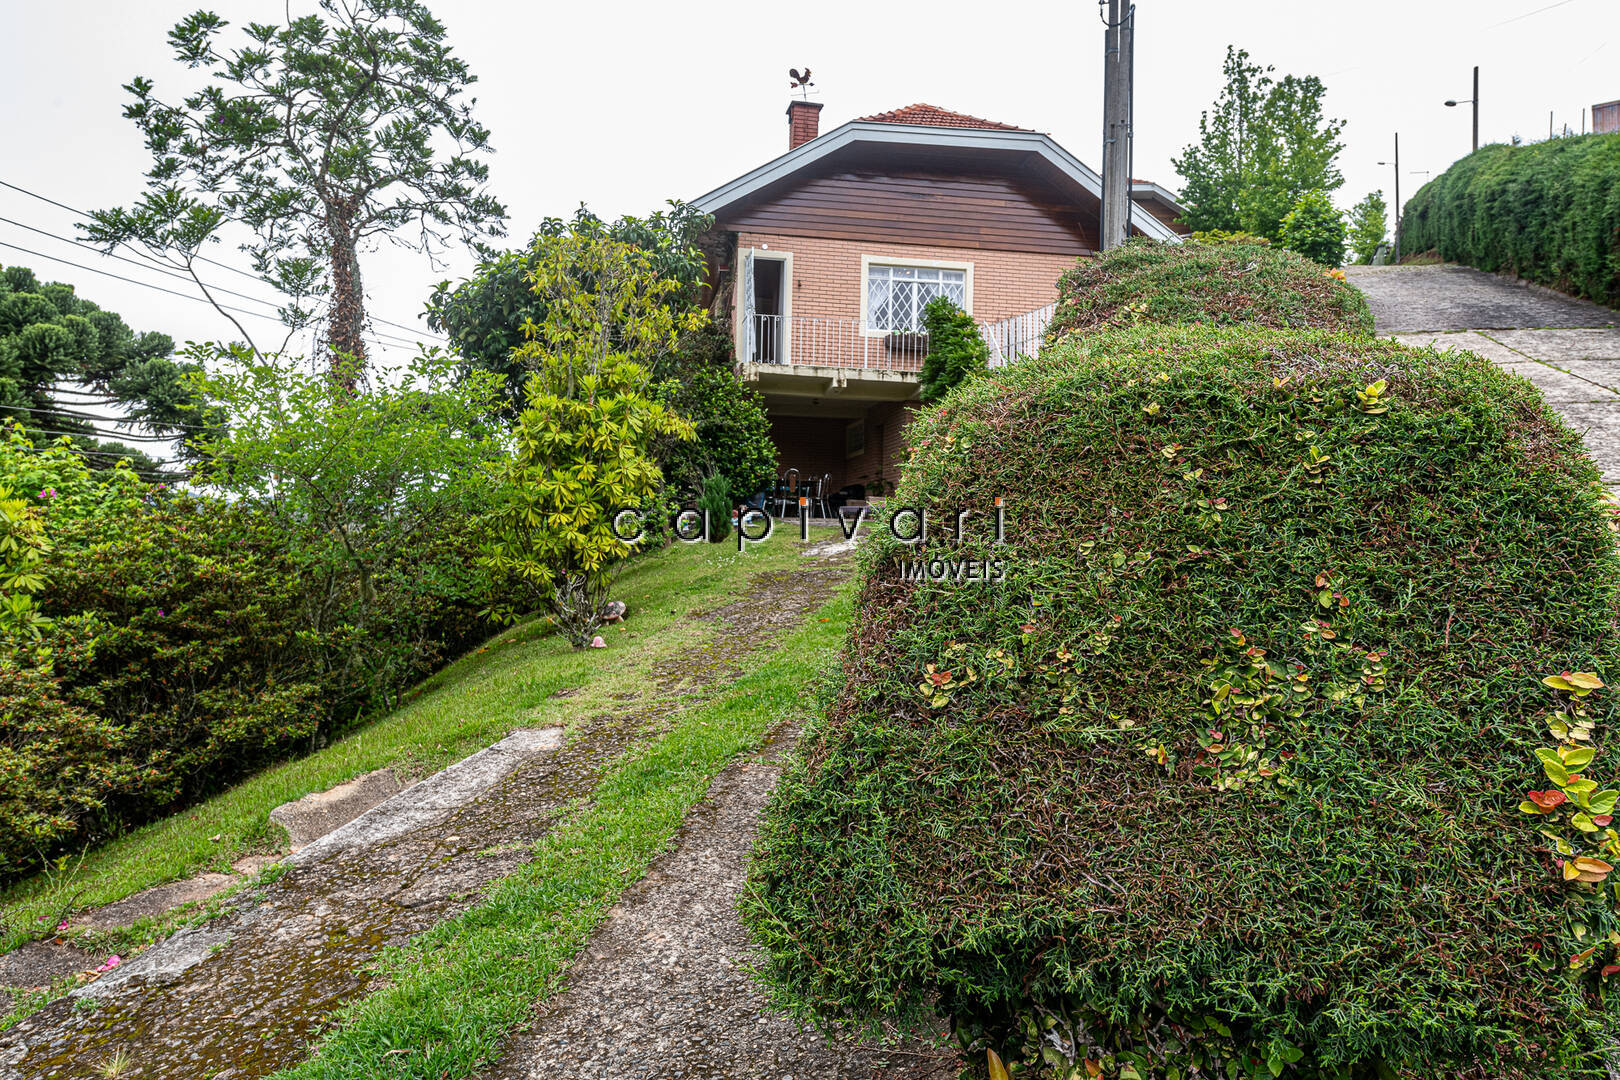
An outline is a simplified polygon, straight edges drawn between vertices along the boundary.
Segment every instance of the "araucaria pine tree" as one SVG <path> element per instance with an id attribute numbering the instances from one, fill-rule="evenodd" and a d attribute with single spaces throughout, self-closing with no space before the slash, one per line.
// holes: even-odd
<path id="1" fill-rule="evenodd" d="M 462 94 L 476 79 L 445 42 L 445 28 L 419 0 L 319 0 L 320 13 L 288 18 L 285 25 L 247 24 L 241 47 L 225 48 L 218 39 L 228 23 L 212 12 L 198 11 L 179 22 L 168 36 L 177 60 L 208 75 L 201 89 L 174 104 L 156 96 L 153 80 L 138 76 L 125 87 L 134 96 L 124 113 L 138 125 L 154 158 L 145 193 L 134 206 L 97 212 L 85 235 L 105 247 L 136 244 L 189 274 L 210 301 L 215 297 L 194 271 L 194 264 L 228 221 L 247 227 L 253 238 L 242 246 L 265 281 L 289 298 L 280 314 L 291 329 L 313 322 L 317 300 L 326 300 L 326 333 L 334 374 L 364 363 L 366 318 L 359 257 L 368 241 L 388 240 L 432 255 L 456 239 L 469 243 L 482 234 L 500 235 L 505 209 L 487 190 L 489 135 L 471 116 L 472 101 Z M 253 337 L 227 309 L 215 303 L 250 345 Z"/>

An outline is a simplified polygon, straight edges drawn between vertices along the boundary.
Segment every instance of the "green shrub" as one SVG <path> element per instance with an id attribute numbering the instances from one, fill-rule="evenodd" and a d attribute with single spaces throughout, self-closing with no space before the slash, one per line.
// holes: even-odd
<path id="1" fill-rule="evenodd" d="M 1517 805 L 1548 780 L 1535 754 L 1562 699 L 1540 677 L 1568 670 L 1620 674 L 1615 601 L 1620 565 L 1595 466 L 1531 384 L 1478 358 L 1334 334 L 1142 328 L 1051 351 L 955 394 L 912 427 L 912 458 L 890 507 L 934 506 L 928 543 L 909 548 L 880 529 L 869 544 L 840 687 L 777 790 L 764 821 L 743 906 L 784 1000 L 818 1016 L 875 1020 L 941 1011 L 966 1043 L 996 1048 L 1021 1077 L 1050 1076 L 1527 1078 L 1600 1077 L 1616 1014 L 1605 979 L 1620 933 L 1611 888 L 1561 880 L 1558 850 Z M 961 583 L 907 579 L 910 559 L 990 565 Z M 1587 698 L 1605 752 L 1615 694 Z M 1005 545 L 988 525 L 996 497 L 1006 500 Z M 980 510 L 954 544 L 949 510 Z M 1615 764 L 1607 751 L 1587 771 L 1606 782 Z"/>
<path id="2" fill-rule="evenodd" d="M 494 627 L 487 615 L 494 585 L 478 562 L 483 538 L 480 508 L 474 500 L 447 497 L 430 504 L 433 527 L 413 532 L 377 570 L 369 602 L 351 590 L 346 606 L 333 609 L 346 627 L 343 648 L 329 648 L 327 666 L 337 671 L 343 691 L 332 699 L 332 718 L 337 727 L 345 726 L 358 715 L 390 708 L 398 703 L 400 694 L 491 634 Z M 365 601 L 371 610 L 364 624 L 354 617 L 354 610 Z"/>
<path id="3" fill-rule="evenodd" d="M 109 800 L 109 814 L 121 820 L 140 820 L 241 777 L 295 744 L 309 744 L 349 688 L 340 678 L 349 634 L 341 627 L 308 632 L 304 573 L 274 520 L 243 507 L 177 496 L 116 523 L 90 518 L 62 523 L 42 604 L 59 623 L 72 620 L 94 631 L 93 648 L 54 658 L 55 672 L 69 701 L 120 730 L 117 756 L 138 766 L 138 783 Z"/>
<path id="4" fill-rule="evenodd" d="M 1346 241 L 1346 227 L 1343 213 L 1336 208 L 1324 191 L 1310 191 L 1301 196 L 1281 221 L 1278 237 L 1282 246 L 1328 267 L 1338 267 L 1342 263 Z"/>
<path id="5" fill-rule="evenodd" d="M 43 564 L 51 545 L 46 531 L 43 513 L 27 499 L 15 496 L 9 488 L 0 484 L 0 636 L 38 637 L 49 624 L 49 620 L 39 613 L 33 596 L 44 587 Z"/>
<path id="6" fill-rule="evenodd" d="M 989 349 L 973 319 L 945 297 L 936 297 L 925 305 L 923 318 L 927 339 L 927 352 L 919 377 L 919 399 L 925 403 L 935 402 L 960 383 L 986 374 L 989 369 Z"/>
<path id="7" fill-rule="evenodd" d="M 699 492 L 706 476 L 716 471 L 727 479 L 731 493 L 742 498 L 770 488 L 776 478 L 778 459 L 760 392 L 740 380 L 734 372 L 732 342 L 725 333 L 709 324 L 684 338 L 678 350 L 657 364 L 654 371 L 658 399 L 674 412 L 693 423 L 697 439 L 664 438 L 655 449 L 666 487 L 682 498 Z"/>
<path id="8" fill-rule="evenodd" d="M 1354 253 L 1356 264 L 1370 265 L 1387 238 L 1387 205 L 1380 189 L 1367 194 L 1352 210 L 1349 225 L 1349 243 Z"/>
<path id="9" fill-rule="evenodd" d="M 701 493 L 696 502 L 698 510 L 708 513 L 711 542 L 721 542 L 729 537 L 731 530 L 731 517 L 733 502 L 729 483 L 722 474 L 714 474 L 704 480 Z"/>
<path id="10" fill-rule="evenodd" d="M 1436 250 L 1444 260 L 1461 262 L 1491 272 L 1505 272 L 1614 306 L 1620 306 L 1620 134 L 1555 139 L 1521 146 L 1494 145 L 1481 148 L 1423 186 L 1407 203 L 1401 223 L 1401 245 L 1409 253 Z"/>
<path id="11" fill-rule="evenodd" d="M 1324 273 L 1322 267 L 1290 251 L 1246 243 L 1187 243 L 1171 245 L 1138 239 L 1078 263 L 1059 278 L 1057 308 L 1047 333 L 1047 347 L 1107 329 L 1146 323 L 1225 326 L 1243 324 L 1273 328 L 1328 329 L 1371 335 L 1374 322 L 1363 295 L 1356 289 Z"/>
<path id="12" fill-rule="evenodd" d="M 114 725 L 67 701 L 49 665 L 33 650 L 16 650 L 0 645 L 0 882 L 36 867 L 66 843 L 93 838 L 106 829 L 106 800 L 138 781 L 137 766 L 116 757 L 120 734 Z M 90 635 L 82 626 L 52 630 L 49 646 L 71 663 L 82 658 L 89 648 Z"/>
<path id="13" fill-rule="evenodd" d="M 0 882 L 32 870 L 65 846 L 84 846 L 203 797 L 279 758 L 311 749 L 364 714 L 390 705 L 403 690 L 488 634 L 486 583 L 477 561 L 481 536 L 474 519 L 451 504 L 439 507 L 433 531 L 414 534 L 374 576 L 365 598 L 346 578 L 305 558 L 278 520 L 243 503 L 156 494 L 116 515 L 55 516 L 37 603 L 50 623 L 35 635 L 0 638 L 0 820 Z M 361 604 L 370 610 L 363 622 L 354 617 Z"/>
<path id="14" fill-rule="evenodd" d="M 1236 244 L 1252 246 L 1270 246 L 1271 242 L 1268 238 L 1246 232 L 1214 229 L 1191 232 L 1191 240 L 1204 244 Z"/>

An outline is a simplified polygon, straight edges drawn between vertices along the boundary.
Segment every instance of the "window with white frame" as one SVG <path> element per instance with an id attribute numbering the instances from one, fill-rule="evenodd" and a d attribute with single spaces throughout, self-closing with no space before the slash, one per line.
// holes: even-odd
<path id="1" fill-rule="evenodd" d="M 942 296 L 965 309 L 966 275 L 965 270 L 920 266 L 873 264 L 868 265 L 867 283 L 867 330 L 886 332 L 922 331 L 923 326 L 923 309 L 930 300 Z"/>

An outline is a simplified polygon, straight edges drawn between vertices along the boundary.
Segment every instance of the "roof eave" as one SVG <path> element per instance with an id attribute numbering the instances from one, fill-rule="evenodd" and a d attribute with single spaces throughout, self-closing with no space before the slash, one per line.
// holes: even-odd
<path id="1" fill-rule="evenodd" d="M 989 150 L 1023 151 L 1037 153 L 1099 199 L 1102 186 L 1098 175 L 1049 136 L 1039 132 L 1001 129 L 972 129 L 853 120 L 770 161 L 736 179 L 693 200 L 693 205 L 705 213 L 716 214 L 726 207 L 845 147 L 863 142 Z M 1145 235 L 1168 242 L 1180 242 L 1180 236 L 1155 219 L 1136 223 Z"/>
<path id="2" fill-rule="evenodd" d="M 1185 214 L 1186 210 L 1174 193 L 1160 184 L 1150 181 L 1133 181 L 1132 186 L 1133 196 L 1139 193 L 1156 198 L 1181 214 Z"/>

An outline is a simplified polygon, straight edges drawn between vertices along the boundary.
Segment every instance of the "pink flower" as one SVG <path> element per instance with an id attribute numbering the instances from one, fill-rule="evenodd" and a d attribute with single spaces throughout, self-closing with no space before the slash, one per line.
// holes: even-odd
<path id="1" fill-rule="evenodd" d="M 58 933 L 66 931 L 69 926 L 69 922 L 66 920 L 62 920 L 56 928 Z"/>
<path id="2" fill-rule="evenodd" d="M 122 962 L 121 957 L 115 954 L 109 957 L 101 966 L 96 969 L 97 972 L 104 972 L 116 967 Z"/>

